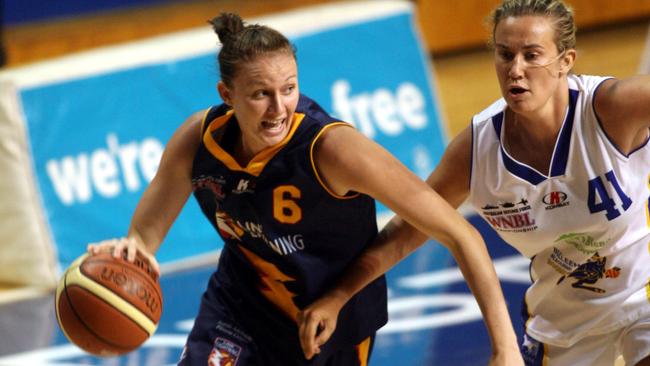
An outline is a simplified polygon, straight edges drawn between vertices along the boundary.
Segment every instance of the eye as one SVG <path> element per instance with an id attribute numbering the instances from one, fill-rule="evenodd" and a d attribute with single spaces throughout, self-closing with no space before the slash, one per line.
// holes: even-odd
<path id="1" fill-rule="evenodd" d="M 501 50 L 497 52 L 497 53 L 500 58 L 505 61 L 510 61 L 514 59 L 514 53 L 511 52 L 506 50 Z"/>
<path id="2" fill-rule="evenodd" d="M 294 92 L 296 88 L 296 86 L 294 85 L 287 85 L 289 86 L 285 87 L 284 92 L 287 96 L 288 95 Z"/>
<path id="3" fill-rule="evenodd" d="M 259 99 L 265 97 L 267 94 L 268 93 L 264 90 L 257 90 L 252 93 L 252 97 L 255 99 Z"/>
<path id="4" fill-rule="evenodd" d="M 534 52 L 530 52 L 525 54 L 525 59 L 528 61 L 534 61 L 538 60 L 540 56 L 538 53 Z"/>

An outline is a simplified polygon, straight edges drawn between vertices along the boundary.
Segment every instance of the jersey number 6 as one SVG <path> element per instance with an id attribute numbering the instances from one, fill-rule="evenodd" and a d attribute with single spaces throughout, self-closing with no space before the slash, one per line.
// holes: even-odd
<path id="1" fill-rule="evenodd" d="M 292 185 L 284 185 L 276 187 L 273 191 L 273 214 L 275 219 L 282 223 L 289 224 L 294 224 L 301 220 L 302 216 L 301 208 L 297 205 L 297 200 L 301 198 L 301 191 L 296 187 Z"/>

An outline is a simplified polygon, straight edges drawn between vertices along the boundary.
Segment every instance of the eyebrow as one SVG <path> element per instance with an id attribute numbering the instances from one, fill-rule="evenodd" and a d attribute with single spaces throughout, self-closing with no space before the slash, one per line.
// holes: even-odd
<path id="1" fill-rule="evenodd" d="M 539 44 L 534 43 L 532 44 L 524 45 L 523 48 L 526 49 L 534 49 L 538 48 L 542 49 L 544 48 L 543 46 Z M 496 45 L 495 43 L 495 48 L 509 49 L 512 47 L 507 46 L 507 45 L 499 43 L 497 43 Z"/>
<path id="2" fill-rule="evenodd" d="M 259 81 L 259 79 L 255 79 L 250 82 L 251 83 L 245 84 L 249 87 L 252 87 L 265 86 L 266 84 L 262 82 Z M 297 74 L 292 74 L 285 79 L 284 82 L 288 82 L 289 80 L 293 78 L 297 78 Z"/>

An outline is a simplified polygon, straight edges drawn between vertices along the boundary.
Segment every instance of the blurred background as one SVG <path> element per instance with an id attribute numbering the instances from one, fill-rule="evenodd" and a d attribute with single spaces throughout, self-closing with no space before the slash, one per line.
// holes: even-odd
<path id="1" fill-rule="evenodd" d="M 172 364 L 182 347 L 206 279 L 213 270 L 216 257 L 212 251 L 208 260 L 191 267 L 166 266 L 161 279 L 167 307 L 157 335 L 143 350 L 117 360 L 91 358 L 69 344 L 58 329 L 53 312 L 52 289 L 67 261 L 60 258 L 66 247 L 74 256 L 85 243 L 82 232 L 101 240 L 108 234 L 94 230 L 111 220 L 110 235 L 120 235 L 149 174 L 141 164 L 129 179 L 127 170 L 103 180 L 75 182 L 83 159 L 107 157 L 110 149 L 160 150 L 163 144 L 150 137 L 151 129 L 172 131 L 191 108 L 219 102 L 214 86 L 215 71 L 212 53 L 198 61 L 183 54 L 174 59 L 136 65 L 123 71 L 124 57 L 143 57 L 126 49 L 162 51 L 141 41 L 162 37 L 158 45 L 180 45 L 166 36 L 208 27 L 207 20 L 223 11 L 234 11 L 246 19 L 293 13 L 315 19 L 301 19 L 302 23 L 324 23 L 323 16 L 349 18 L 350 14 L 305 10 L 358 2 L 358 19 L 342 25 L 334 21 L 324 29 L 297 30 L 299 63 L 312 64 L 301 71 L 301 88 L 324 104 L 332 96 L 331 109 L 337 109 L 336 91 L 345 93 L 343 101 L 356 104 L 360 111 L 372 96 L 395 98 L 399 103 L 399 93 L 420 90 L 426 99 L 426 130 L 394 110 L 392 114 L 402 118 L 401 133 L 382 132 L 380 117 L 366 123 L 375 127 L 376 137 L 421 177 L 432 169 L 446 143 L 469 124 L 471 117 L 500 97 L 491 51 L 485 46 L 490 33 L 484 21 L 498 0 L 341 1 L 337 0 L 0 0 L 0 345 L 0 365 L 88 365 L 135 366 Z M 457 366 L 484 364 L 491 350 L 477 308 L 452 259 L 440 246 L 426 245 L 389 273 L 391 321 L 377 340 L 372 366 L 453 364 Z M 650 70 L 649 28 L 650 0 L 566 0 L 575 9 L 578 33 L 576 73 L 625 77 Z M 518 334 L 523 327 L 518 316 L 522 296 L 528 282 L 528 261 L 503 244 L 489 227 L 469 212 L 465 212 L 469 220 L 482 231 L 494 259 Z M 388 18 L 364 19 L 364 7 L 381 8 L 381 3 L 401 3 Z M 206 38 L 191 36 L 192 41 L 216 46 L 216 36 L 206 33 Z M 109 184 L 120 184 L 120 195 L 99 195 Z M 81 79 L 71 68 L 80 67 L 96 71 Z M 149 112 L 151 107 L 170 106 L 177 109 Z M 294 23 L 283 19 L 285 35 Z M 330 47 L 337 60 L 327 59 Z M 99 73 L 88 62 L 101 64 Z M 106 67 L 112 63 L 122 65 L 114 70 Z M 407 16 L 399 9 L 408 4 Z M 155 138 L 165 141 L 168 132 Z M 187 252 L 186 241 L 178 249 Z M 97 60 L 108 54 L 115 58 Z"/>
<path id="2" fill-rule="evenodd" d="M 336 2 L 340 0 L 100 0 L 96 1 L 72 0 L 49 1 L 29 0 L 2 0 L 1 4 L 5 67 L 12 67 L 92 48 L 134 40 L 205 25 L 207 20 L 221 11 L 234 11 L 246 18 L 285 11 L 306 6 Z M 451 138 L 466 126 L 471 116 L 500 96 L 492 66 L 491 54 L 485 47 L 489 32 L 484 20 L 498 0 L 418 0 L 413 1 L 423 42 L 429 55 L 442 107 L 443 116 Z M 575 69 L 576 73 L 607 75 L 622 77 L 637 74 L 644 48 L 650 14 L 650 0 L 566 0 L 575 10 L 578 29 L 578 61 Z"/>

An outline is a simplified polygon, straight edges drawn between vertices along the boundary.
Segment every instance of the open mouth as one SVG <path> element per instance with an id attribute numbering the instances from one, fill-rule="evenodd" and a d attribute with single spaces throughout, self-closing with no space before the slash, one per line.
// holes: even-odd
<path id="1" fill-rule="evenodd" d="M 520 87 L 512 87 L 509 89 L 509 93 L 515 95 L 520 95 L 528 91 L 527 90 L 527 89 Z"/>
<path id="2" fill-rule="evenodd" d="M 266 129 L 275 129 L 281 126 L 284 121 L 284 119 L 278 119 L 280 120 L 266 121 L 262 121 L 262 127 Z"/>
<path id="3" fill-rule="evenodd" d="M 261 122 L 261 126 L 264 133 L 275 136 L 275 135 L 283 133 L 286 123 L 286 118 L 281 118 L 283 119 L 267 120 Z"/>

